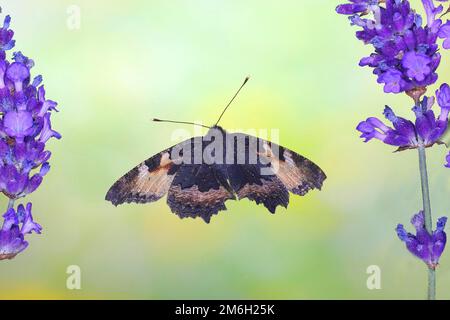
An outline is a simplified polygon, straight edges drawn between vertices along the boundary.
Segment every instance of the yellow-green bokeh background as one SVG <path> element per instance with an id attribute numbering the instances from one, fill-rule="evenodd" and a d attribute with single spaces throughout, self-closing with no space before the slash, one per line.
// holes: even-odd
<path id="1" fill-rule="evenodd" d="M 363 144 L 354 129 L 358 121 L 368 116 L 381 114 L 384 104 L 392 105 L 403 116 L 409 115 L 410 102 L 405 96 L 384 95 L 370 70 L 357 67 L 359 58 L 371 51 L 356 40 L 346 18 L 335 14 L 333 9 L 340 1 L 328 0 L 226 0 L 131 0 L 127 1 L 85 0 L 13 0 L 1 2 L 4 13 L 12 14 L 17 49 L 36 60 L 34 74 L 43 74 L 48 97 L 59 102 L 61 112 L 54 115 L 54 127 L 63 134 L 63 140 L 49 143 L 53 152 L 52 169 L 39 190 L 32 197 L 35 218 L 44 228 L 42 235 L 29 236 L 30 247 L 14 260 L 0 262 L 0 298 L 79 298 L 170 299 L 187 298 L 359 299 L 424 298 L 426 293 L 426 267 L 407 253 L 393 231 L 398 222 L 408 224 L 411 215 L 421 208 L 417 158 L 415 151 L 393 154 L 392 149 L 379 143 Z M 171 135 L 176 126 L 150 123 L 152 116 L 213 122 L 232 93 L 248 73 L 252 76 L 251 82 L 223 119 L 222 125 L 227 128 L 279 128 L 282 144 L 308 157 L 320 165 L 329 177 L 322 192 L 315 191 L 304 197 L 291 197 L 290 208 L 272 216 L 265 209 L 247 201 L 228 203 L 228 211 L 214 218 L 209 226 L 198 220 L 181 220 L 171 213 L 164 201 L 146 205 L 127 205 L 116 208 L 103 200 L 106 191 L 116 178 L 138 163 L 172 144 Z M 434 215 L 450 215 L 450 171 L 443 167 L 445 147 L 435 147 L 429 154 L 431 192 Z M 438 273 L 438 298 L 450 298 L 450 255 L 445 252 Z M 377 264 L 382 270 L 382 290 L 369 291 L 366 286 L 366 267 Z M 66 267 L 79 264 L 82 271 L 82 290 L 66 290 Z M 81 30 L 70 30 L 66 25 L 68 5 L 77 5 L 81 10 Z M 441 81 L 450 81 L 450 55 L 444 52 L 440 71 Z"/>

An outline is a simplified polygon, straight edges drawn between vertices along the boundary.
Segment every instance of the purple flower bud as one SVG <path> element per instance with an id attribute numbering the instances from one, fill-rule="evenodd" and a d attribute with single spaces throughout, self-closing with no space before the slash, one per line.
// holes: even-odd
<path id="1" fill-rule="evenodd" d="M 13 208 L 9 208 L 6 213 L 3 214 L 4 222 L 2 228 L 3 229 L 10 229 L 14 224 L 18 225 L 19 224 L 19 220 Z"/>
<path id="2" fill-rule="evenodd" d="M 358 3 L 354 4 L 343 4 L 336 7 L 336 12 L 340 14 L 348 15 L 352 15 L 357 13 L 361 13 L 367 11 L 368 7 L 366 3 Z M 351 1 L 354 2 L 358 2 L 356 1 Z"/>
<path id="3" fill-rule="evenodd" d="M 417 137 L 415 128 L 413 123 L 410 121 L 401 117 L 396 116 L 393 111 L 390 107 L 386 106 L 384 112 L 385 117 L 393 124 L 394 128 L 388 135 L 384 142 L 391 145 L 402 147 L 414 147 L 418 145 Z"/>
<path id="4" fill-rule="evenodd" d="M 43 143 L 46 143 L 50 138 L 55 137 L 56 139 L 60 139 L 61 137 L 61 135 L 57 132 L 51 129 L 50 113 L 47 113 L 44 117 L 44 125 L 39 138 L 39 141 Z"/>
<path id="5" fill-rule="evenodd" d="M 38 91 L 39 101 L 40 103 L 41 101 L 42 106 L 38 114 L 39 117 L 43 117 L 48 111 L 51 111 L 56 110 L 57 103 L 51 100 L 46 100 L 45 97 L 45 91 L 44 86 L 41 86 Z"/>
<path id="6" fill-rule="evenodd" d="M 49 172 L 50 168 L 50 164 L 48 162 L 44 162 L 46 163 L 43 163 L 41 168 L 39 174 L 42 178 L 44 176 Z"/>
<path id="7" fill-rule="evenodd" d="M 41 75 L 36 76 L 33 80 L 32 85 L 35 89 L 36 88 L 42 83 L 43 79 Z"/>
<path id="8" fill-rule="evenodd" d="M 397 234 L 401 241 L 405 242 L 407 249 L 414 255 L 426 263 L 431 269 L 435 269 L 439 263 L 439 259 L 443 252 L 446 244 L 446 234 L 444 230 L 447 219 L 446 217 L 440 218 L 437 223 L 436 230 L 430 234 L 425 228 L 425 219 L 423 211 L 421 211 L 414 216 L 411 221 L 416 230 L 416 235 L 407 232 L 402 224 L 399 224 L 396 229 Z"/>
<path id="9" fill-rule="evenodd" d="M 15 41 L 11 39 L 14 37 L 14 32 L 11 30 L 9 30 L 9 27 L 11 19 L 10 16 L 6 16 L 4 20 L 4 22 L 3 26 L 0 30 L 0 49 L 3 53 L 0 57 L 0 58 L 4 59 L 4 52 L 13 48 L 15 44 Z"/>
<path id="10" fill-rule="evenodd" d="M 445 167 L 450 168 L 450 152 L 449 152 L 446 157 L 446 162 Z"/>
<path id="11" fill-rule="evenodd" d="M 14 52 L 13 55 L 13 60 L 18 63 L 20 63 L 24 65 L 29 69 L 33 68 L 34 66 L 34 61 L 31 59 L 25 56 L 19 51 L 20 52 Z"/>
<path id="12" fill-rule="evenodd" d="M 441 108 L 450 108 L 450 86 L 447 84 L 445 83 L 441 85 L 440 89 L 436 91 L 436 95 L 438 103 Z"/>
<path id="13" fill-rule="evenodd" d="M 443 7 L 441 6 L 435 7 L 433 1 L 431 0 L 422 0 L 426 13 L 427 17 L 427 24 L 430 28 L 434 24 L 436 20 L 436 16 L 442 12 L 443 11 Z"/>
<path id="14" fill-rule="evenodd" d="M 32 214 L 32 204 L 28 203 L 26 207 L 26 208 L 21 204 L 19 205 L 17 210 L 17 214 L 19 218 L 19 222 L 22 223 L 21 233 L 25 235 L 26 234 L 32 233 L 33 231 L 38 234 L 40 234 L 42 229 L 42 227 L 38 224 L 33 221 Z"/>
<path id="15" fill-rule="evenodd" d="M 43 180 L 43 177 L 39 174 L 35 174 L 29 179 L 26 187 L 24 190 L 24 194 L 30 194 L 32 193 L 39 187 Z"/>
<path id="16" fill-rule="evenodd" d="M 450 21 L 448 21 L 443 25 L 441 26 L 438 33 L 438 37 L 441 39 L 444 39 L 443 44 L 443 48 L 446 49 L 450 49 Z"/>

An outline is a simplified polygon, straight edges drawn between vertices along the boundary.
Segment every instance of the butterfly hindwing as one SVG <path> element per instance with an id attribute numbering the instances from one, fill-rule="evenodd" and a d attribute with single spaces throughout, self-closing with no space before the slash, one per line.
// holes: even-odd
<path id="1" fill-rule="evenodd" d="M 189 217 L 193 218 L 200 217 L 209 224 L 211 217 L 222 210 L 226 210 L 225 201 L 230 200 L 234 200 L 235 196 L 228 182 L 224 173 L 219 165 L 195 164 L 184 164 L 180 166 L 168 193 L 167 203 L 173 212 L 182 218 Z"/>
<path id="2" fill-rule="evenodd" d="M 280 205 L 287 208 L 289 201 L 289 192 L 281 182 L 275 175 L 261 175 L 260 167 L 257 165 L 243 164 L 245 165 L 230 165 L 227 170 L 231 185 L 239 199 L 247 198 L 259 204 L 263 204 L 271 213 L 275 213 L 276 208 Z"/>

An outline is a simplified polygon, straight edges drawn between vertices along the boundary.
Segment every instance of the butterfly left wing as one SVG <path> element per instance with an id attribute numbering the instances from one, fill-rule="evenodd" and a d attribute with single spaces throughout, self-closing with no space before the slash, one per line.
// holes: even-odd
<path id="1" fill-rule="evenodd" d="M 107 192 L 106 200 L 112 202 L 116 206 L 125 203 L 145 203 L 157 201 L 167 195 L 167 202 L 172 212 L 183 218 L 189 217 L 193 218 L 200 217 L 208 223 L 213 215 L 222 210 L 226 210 L 225 201 L 236 198 L 228 182 L 222 167 L 216 165 L 198 164 L 190 164 L 183 156 L 184 152 L 194 155 L 197 146 L 202 153 L 204 146 L 202 140 L 197 137 L 190 139 L 163 151 L 143 162 L 119 179 Z M 192 157 L 191 162 L 195 162 Z"/>
<path id="2" fill-rule="evenodd" d="M 169 189 L 171 183 L 175 176 L 176 168 L 170 158 L 170 149 L 161 152 L 138 165 L 118 180 L 109 190 L 106 195 L 105 199 L 116 206 L 125 203 L 146 203 L 156 201 L 163 197 Z"/>
<path id="3" fill-rule="evenodd" d="M 172 152 L 175 149 L 181 149 L 187 145 L 192 145 L 197 138 L 191 138 L 161 152 L 138 165 L 114 183 L 107 193 L 105 199 L 116 206 L 125 203 L 145 203 L 157 201 L 166 195 L 179 168 L 178 159 L 179 154 Z"/>

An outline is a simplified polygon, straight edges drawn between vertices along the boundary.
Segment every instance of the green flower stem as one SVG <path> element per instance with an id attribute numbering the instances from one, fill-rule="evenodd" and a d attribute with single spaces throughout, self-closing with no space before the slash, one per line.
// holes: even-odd
<path id="1" fill-rule="evenodd" d="M 8 208 L 8 210 L 14 207 L 15 200 L 13 199 L 9 199 L 7 210 Z"/>
<path id="2" fill-rule="evenodd" d="M 432 222 L 431 209 L 429 189 L 427 168 L 426 157 L 426 151 L 424 146 L 420 146 L 418 149 L 419 157 L 419 164 L 421 180 L 422 197 L 423 203 L 423 208 L 425 219 L 425 227 L 428 232 L 432 235 Z M 428 268 L 428 300 L 436 300 L 436 277 L 435 270 L 431 268 Z"/>

